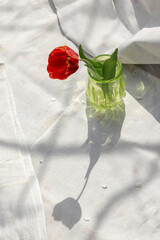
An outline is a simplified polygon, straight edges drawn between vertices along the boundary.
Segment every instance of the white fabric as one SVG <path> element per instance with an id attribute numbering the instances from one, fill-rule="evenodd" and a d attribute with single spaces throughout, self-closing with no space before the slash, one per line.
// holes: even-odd
<path id="1" fill-rule="evenodd" d="M 159 65 L 139 66 L 123 66 L 127 95 L 125 99 L 125 108 L 118 109 L 115 113 L 107 112 L 104 116 L 98 113 L 92 119 L 93 111 L 85 102 L 85 90 L 87 82 L 86 68 L 81 63 L 79 70 L 65 81 L 50 80 L 46 68 L 48 55 L 53 48 L 62 45 L 67 45 L 77 51 L 77 47 L 68 39 L 60 31 L 55 10 L 52 1 L 42 0 L 15 1 L 3 0 L 0 4 L 1 13 L 0 44 L 0 55 L 5 64 L 9 82 L 12 90 L 17 112 L 15 119 L 20 122 L 28 146 L 32 161 L 40 186 L 45 214 L 48 240 L 118 240 L 122 239 L 151 240 L 159 240 L 160 197 L 159 190 L 160 182 L 159 178 L 160 130 L 159 122 L 160 96 Z M 3 227 L 3 217 L 0 221 L 1 239 L 13 240 L 35 240 L 38 234 L 37 227 L 41 226 L 41 240 L 45 235 L 45 227 L 43 223 L 42 204 L 36 212 L 32 200 L 30 203 L 34 214 L 42 213 L 38 218 L 36 227 L 34 216 L 28 223 L 29 215 L 29 206 L 24 206 L 23 219 L 19 219 L 18 211 L 14 211 L 14 219 L 17 218 L 17 224 L 10 215 L 13 197 L 10 193 L 10 200 L 2 199 L 0 193 L 0 200 L 9 205 L 7 212 L 0 211 L 0 216 L 3 212 L 10 224 Z M 59 0 L 55 1 L 61 25 L 65 33 L 74 40 L 64 25 L 71 22 L 74 11 L 66 19 L 64 14 L 73 9 L 77 3 L 81 8 L 79 14 L 86 12 L 81 20 L 81 24 L 76 24 L 83 29 L 86 25 L 87 11 L 86 4 L 90 5 L 92 1 L 66 1 Z M 6 150 L 8 155 L 17 149 L 12 147 L 17 136 L 13 135 L 14 139 L 9 138 L 14 130 L 8 122 L 3 122 L 4 129 L 1 129 L 0 138 L 7 143 L 7 149 L 0 143 L 0 152 Z M 92 36 L 92 44 L 90 35 L 82 44 L 89 53 L 94 55 L 98 53 L 108 51 L 105 47 L 98 50 L 98 34 Z M 144 51 L 141 57 L 146 53 L 149 60 L 153 57 L 154 63 L 160 61 L 156 59 L 159 50 L 157 41 L 157 45 L 153 41 L 155 49 L 150 52 Z M 11 220 L 16 226 L 21 235 L 17 236 L 12 235 L 12 229 Z M 18 144 L 23 154 L 27 154 L 23 142 Z M 94 2 L 96 8 L 111 1 L 98 1 L 99 5 Z M 38 185 L 33 192 L 36 199 L 41 202 L 40 195 L 36 193 Z M 1 102 L 1 110 L 8 111 L 7 105 Z M 12 132 L 4 138 L 4 132 L 7 127 Z M 10 170 L 6 165 L 7 177 L 4 181 L 8 181 Z M 86 32 L 92 33 L 89 27 L 82 35 L 86 38 Z M 27 233 L 32 233 L 34 237 L 26 236 L 26 229 L 30 229 Z M 27 196 L 23 195 L 20 206 L 23 206 L 23 199 Z M 158 19 L 158 7 L 155 7 L 155 11 Z M 78 30 L 76 36 L 82 42 Z M 11 234 L 5 239 L 5 231 Z M 19 193 L 13 203 L 13 211 L 15 202 L 19 197 Z M 36 179 L 32 170 L 33 183 Z M 125 56 L 120 53 L 120 57 L 127 57 L 125 49 Z M 16 178 L 20 169 L 16 165 L 17 173 Z M 133 29 L 137 27 L 135 19 Z M 72 25 L 72 30 L 76 31 L 76 27 Z M 98 25 L 96 31 L 101 31 Z M 147 42 L 149 47 L 153 42 Z M 156 28 L 155 33 L 159 34 Z"/>
<path id="2" fill-rule="evenodd" d="M 91 0 L 53 0 L 57 8 L 57 11 L 61 26 L 66 36 L 78 44 L 82 44 L 83 48 L 90 54 L 94 56 L 104 53 L 111 53 L 115 48 L 119 47 L 119 58 L 124 63 L 134 63 L 141 64 L 160 63 L 160 0 Z"/>
<path id="3" fill-rule="evenodd" d="M 46 240 L 45 222 L 42 201 L 38 183 L 33 169 L 31 160 L 26 146 L 23 137 L 20 125 L 17 116 L 12 93 L 6 79 L 4 66 L 1 63 L 0 68 L 0 137 L 1 135 L 0 144 L 1 145 L 0 152 L 0 222 L 0 239 L 7 240 L 23 239 L 26 240 Z"/>

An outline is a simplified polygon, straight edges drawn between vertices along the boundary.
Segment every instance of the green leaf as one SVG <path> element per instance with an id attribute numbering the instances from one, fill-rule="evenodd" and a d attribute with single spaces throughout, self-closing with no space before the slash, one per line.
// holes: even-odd
<path id="1" fill-rule="evenodd" d="M 116 59 L 117 61 L 118 49 L 117 47 L 113 53 L 112 52 L 111 58 Z"/>
<path id="2" fill-rule="evenodd" d="M 101 68 L 102 66 L 102 64 L 93 60 L 90 59 L 86 57 L 83 50 L 81 45 L 79 45 L 79 55 L 81 59 L 84 59 L 91 63 L 95 68 Z"/>
<path id="3" fill-rule="evenodd" d="M 100 68 L 96 68 L 97 73 L 101 76 L 101 79 L 103 79 L 102 74 L 102 67 Z"/>
<path id="4" fill-rule="evenodd" d="M 104 79 L 107 80 L 111 79 L 115 77 L 116 69 L 117 60 L 118 48 L 113 52 L 113 53 L 110 58 L 105 61 L 102 68 L 103 76 Z"/>
<path id="5" fill-rule="evenodd" d="M 102 75 L 101 77 L 97 70 L 89 61 L 85 59 L 81 59 L 81 62 L 82 60 L 85 64 L 84 65 L 91 70 L 92 76 L 96 78 L 96 79 L 100 79 L 101 81 L 102 77 Z"/>

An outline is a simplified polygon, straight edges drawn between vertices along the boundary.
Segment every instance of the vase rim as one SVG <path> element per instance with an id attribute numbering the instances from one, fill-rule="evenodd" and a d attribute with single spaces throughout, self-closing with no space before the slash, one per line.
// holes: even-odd
<path id="1" fill-rule="evenodd" d="M 118 58 L 117 61 L 117 62 L 120 67 L 120 69 L 115 77 L 111 79 L 105 80 L 98 80 L 97 78 L 93 77 L 88 68 L 88 73 L 91 78 L 95 81 L 103 84 L 106 83 L 112 82 L 115 81 L 121 76 L 122 72 L 122 65 L 120 61 L 119 60 Z M 112 56 L 108 54 L 99 54 L 101 55 L 98 55 L 92 59 L 95 60 L 99 57 L 104 56 Z"/>

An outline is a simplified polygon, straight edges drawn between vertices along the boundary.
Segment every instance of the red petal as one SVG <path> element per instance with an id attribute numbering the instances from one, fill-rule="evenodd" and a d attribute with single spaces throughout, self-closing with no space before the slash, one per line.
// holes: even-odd
<path id="1" fill-rule="evenodd" d="M 47 70 L 48 72 L 50 77 L 54 79 L 61 79 L 61 80 L 66 78 L 65 72 L 66 68 L 55 68 L 54 66 L 50 65 L 47 66 Z"/>
<path id="2" fill-rule="evenodd" d="M 49 74 L 49 77 L 53 79 L 57 79 L 62 80 L 66 79 L 68 76 L 61 74 L 63 75 L 58 75 L 58 77 L 52 74 Z"/>
<path id="3" fill-rule="evenodd" d="M 59 52 L 61 53 L 54 53 L 50 54 L 48 59 L 48 63 L 53 63 L 51 62 L 55 59 L 65 59 L 63 60 L 67 59 L 67 54 L 65 53 Z"/>
<path id="4" fill-rule="evenodd" d="M 66 51 L 67 55 L 77 60 L 77 61 L 81 60 L 79 58 L 79 56 L 73 49 L 69 48 L 67 48 Z"/>

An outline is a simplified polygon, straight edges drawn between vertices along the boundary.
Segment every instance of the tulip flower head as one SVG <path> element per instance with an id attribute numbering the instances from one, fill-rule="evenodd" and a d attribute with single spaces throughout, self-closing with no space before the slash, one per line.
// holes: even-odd
<path id="1" fill-rule="evenodd" d="M 56 48 L 49 54 L 47 70 L 50 78 L 55 79 L 63 80 L 65 79 L 78 70 L 79 66 L 78 65 L 79 61 L 79 57 L 77 53 L 73 50 L 67 46 L 61 46 Z"/>

